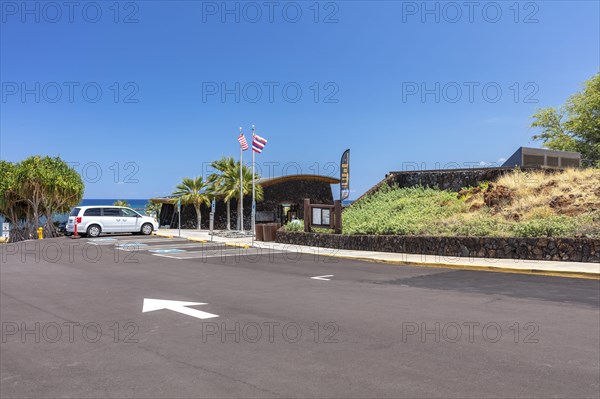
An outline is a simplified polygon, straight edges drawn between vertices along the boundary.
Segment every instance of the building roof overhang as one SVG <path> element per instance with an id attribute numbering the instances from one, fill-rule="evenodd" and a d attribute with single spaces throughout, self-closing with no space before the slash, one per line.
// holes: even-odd
<path id="1" fill-rule="evenodd" d="M 263 187 L 266 187 L 292 181 L 312 181 L 321 182 L 329 184 L 339 184 L 340 180 L 336 178 L 329 176 L 305 174 L 298 174 L 294 175 L 290 175 L 267 178 L 260 178 L 255 182 Z M 150 199 L 150 202 L 162 204 L 176 204 L 178 196 L 170 196 L 154 198 Z"/>

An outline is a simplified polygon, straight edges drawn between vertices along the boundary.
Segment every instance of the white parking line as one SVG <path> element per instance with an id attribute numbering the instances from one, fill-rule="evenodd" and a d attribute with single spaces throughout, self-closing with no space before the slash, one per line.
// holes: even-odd
<path id="1" fill-rule="evenodd" d="M 188 240 L 184 243 L 177 244 L 177 243 L 161 245 L 143 245 L 135 247 L 136 246 L 132 244 L 127 246 L 131 248 L 117 246 L 116 248 L 122 250 L 130 249 L 134 246 L 136 250 L 143 251 L 147 251 L 155 249 L 171 249 L 190 248 L 194 248 L 208 250 L 212 248 L 223 248 L 223 246 L 207 246 L 201 243 L 190 243 Z"/>
<path id="2" fill-rule="evenodd" d="M 223 257 L 221 258 L 240 257 L 245 257 L 270 256 L 277 253 L 281 253 L 284 251 L 261 251 L 257 248 L 252 248 L 248 249 L 242 248 L 233 248 L 229 249 L 212 250 L 194 251 L 189 251 L 173 254 L 152 253 L 151 255 L 180 260 L 187 259 L 205 259 Z"/>
<path id="3" fill-rule="evenodd" d="M 88 239 L 88 242 L 93 245 L 112 245 L 119 244 L 138 243 L 142 244 L 143 243 L 160 242 L 164 242 L 167 240 L 163 238 L 153 239 L 152 238 L 146 239 L 115 239 L 109 238 L 111 239 Z M 187 243 L 190 241 L 184 240 L 186 241 L 182 240 L 178 242 Z M 169 244 L 173 244 L 173 241 L 169 241 Z"/>

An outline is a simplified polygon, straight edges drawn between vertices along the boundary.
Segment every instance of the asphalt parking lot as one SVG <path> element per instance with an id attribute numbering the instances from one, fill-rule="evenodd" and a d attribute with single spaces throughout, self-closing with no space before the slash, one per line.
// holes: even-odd
<path id="1" fill-rule="evenodd" d="M 600 397 L 600 281 L 593 280 L 389 265 L 340 259 L 316 254 L 239 247 L 157 237 L 109 236 L 96 239 L 56 239 L 0 246 L 0 320 L 3 326 L 0 347 L 0 397 L 27 397 L 223 397 L 474 397 Z"/>

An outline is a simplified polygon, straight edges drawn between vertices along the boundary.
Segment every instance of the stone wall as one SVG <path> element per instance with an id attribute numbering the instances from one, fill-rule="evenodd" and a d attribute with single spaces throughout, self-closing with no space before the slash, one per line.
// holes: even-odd
<path id="1" fill-rule="evenodd" d="M 442 170 L 393 172 L 389 173 L 386 179 L 389 185 L 397 184 L 400 187 L 409 187 L 422 186 L 459 192 L 463 187 L 469 187 L 476 186 L 485 181 L 493 181 L 505 174 L 515 169 L 513 168 L 472 168 L 470 169 Z"/>
<path id="2" fill-rule="evenodd" d="M 277 233 L 275 240 L 279 243 L 339 249 L 389 252 L 444 256 L 449 257 L 498 258 L 506 259 L 535 260 L 572 261 L 583 262 L 600 262 L 600 239 L 578 238 L 505 238 L 483 237 L 443 237 L 376 235 L 345 235 L 321 234 L 298 232 L 286 232 L 280 229 Z"/>

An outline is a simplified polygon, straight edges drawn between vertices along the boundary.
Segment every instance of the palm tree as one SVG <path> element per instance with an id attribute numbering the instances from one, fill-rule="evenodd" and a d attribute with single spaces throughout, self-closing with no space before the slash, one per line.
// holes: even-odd
<path id="1" fill-rule="evenodd" d="M 130 205 L 126 202 L 128 201 L 122 200 L 118 200 L 114 202 L 113 205 L 114 206 L 129 207 Z"/>
<path id="2" fill-rule="evenodd" d="M 229 172 L 235 171 L 236 165 L 233 157 L 222 157 L 220 160 L 214 161 L 210 164 L 212 168 L 219 172 L 211 174 L 208 178 L 210 185 L 209 192 L 214 196 L 224 196 L 224 202 L 226 203 L 227 211 L 227 230 L 231 230 L 231 216 L 230 203 L 233 193 L 236 189 L 235 182 L 231 177 L 233 175 Z"/>
<path id="3" fill-rule="evenodd" d="M 244 226 L 239 226 L 242 204 L 240 200 L 240 163 L 237 161 L 232 171 L 230 171 L 227 177 L 232 181 L 233 189 L 229 193 L 229 199 L 234 198 L 238 200 L 238 227 L 242 230 Z M 244 196 L 251 195 L 252 191 L 252 181 L 253 177 L 251 168 L 243 164 L 242 169 L 242 175 L 243 183 L 242 188 Z M 261 201 L 264 197 L 262 185 L 255 185 L 256 201 Z M 258 180 L 259 175 L 255 173 L 254 178 Z"/>
<path id="4" fill-rule="evenodd" d="M 206 192 L 208 185 L 201 176 L 194 178 L 183 178 L 182 183 L 179 184 L 173 194 L 179 197 L 182 204 L 192 204 L 195 209 L 197 217 L 197 227 L 199 231 L 201 228 L 201 204 L 210 205 L 210 199 Z"/>
<path id="5" fill-rule="evenodd" d="M 162 205 L 163 204 L 152 202 L 148 202 L 145 207 L 145 211 L 146 215 L 150 216 L 154 216 L 158 221 L 159 218 L 159 213 L 161 209 Z"/>

